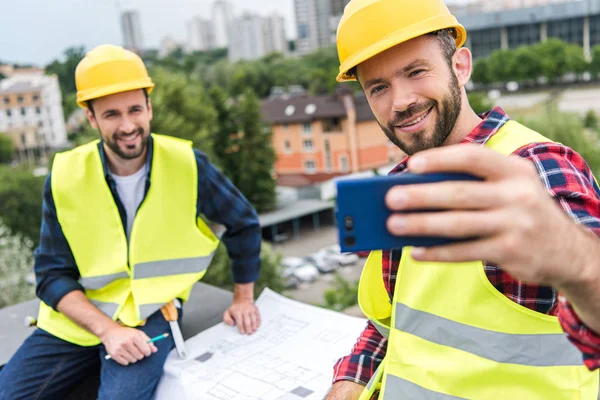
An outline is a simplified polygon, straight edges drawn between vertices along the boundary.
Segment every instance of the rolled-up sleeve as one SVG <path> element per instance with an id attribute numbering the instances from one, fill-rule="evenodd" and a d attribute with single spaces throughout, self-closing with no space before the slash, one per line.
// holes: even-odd
<path id="1" fill-rule="evenodd" d="M 224 225 L 227 229 L 221 238 L 227 249 L 228 254 L 232 262 L 232 274 L 234 283 L 240 284 L 254 282 L 258 279 L 261 265 L 260 253 L 261 249 L 261 229 L 256 211 L 250 203 L 238 189 L 213 165 L 209 161 L 206 155 L 195 149 L 198 168 L 198 214 L 203 214 L 211 221 Z"/>
<path id="2" fill-rule="evenodd" d="M 56 209 L 51 188 L 51 178 L 49 174 L 44 185 L 43 193 L 42 216 L 40 239 L 39 245 L 34 252 L 34 269 L 36 277 L 36 293 L 40 300 L 56 310 L 56 306 L 63 297 L 70 292 L 76 290 L 84 291 L 78 280 L 80 275 L 71 250 L 57 218 Z"/>

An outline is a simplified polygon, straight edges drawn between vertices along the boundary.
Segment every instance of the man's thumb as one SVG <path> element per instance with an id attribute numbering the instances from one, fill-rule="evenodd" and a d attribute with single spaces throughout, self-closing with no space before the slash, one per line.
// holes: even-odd
<path id="1" fill-rule="evenodd" d="M 233 319 L 229 310 L 226 310 L 223 317 L 223 322 L 228 325 L 230 326 L 234 326 L 235 324 L 234 319 Z"/>

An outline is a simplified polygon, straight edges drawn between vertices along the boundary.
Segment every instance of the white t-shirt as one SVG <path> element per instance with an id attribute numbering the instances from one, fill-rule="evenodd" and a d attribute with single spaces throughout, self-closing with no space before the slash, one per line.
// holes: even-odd
<path id="1" fill-rule="evenodd" d="M 111 173 L 112 176 L 116 183 L 117 192 L 124 207 L 126 212 L 127 221 L 126 232 L 128 242 L 130 237 L 133 222 L 138 208 L 141 203 L 144 196 L 145 184 L 148 173 L 148 168 L 144 165 L 141 169 L 131 175 L 125 176 L 119 176 Z"/>

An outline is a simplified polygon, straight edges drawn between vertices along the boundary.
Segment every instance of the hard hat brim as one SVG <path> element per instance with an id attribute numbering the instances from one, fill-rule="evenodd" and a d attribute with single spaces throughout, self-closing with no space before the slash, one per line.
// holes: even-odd
<path id="1" fill-rule="evenodd" d="M 363 62 L 397 45 L 432 32 L 431 27 L 435 26 L 437 30 L 453 28 L 456 30 L 456 40 L 457 48 L 459 48 L 465 43 L 467 34 L 465 28 L 451 15 L 443 15 L 434 17 L 406 27 L 398 30 L 369 46 L 351 55 L 340 65 L 339 72 L 336 78 L 337 82 L 353 81 L 357 78 L 350 74 L 349 71 Z"/>
<path id="2" fill-rule="evenodd" d="M 139 89 L 146 89 L 149 94 L 154 89 L 154 84 L 149 77 L 145 77 L 138 80 L 106 86 L 99 88 L 94 88 L 87 90 L 81 91 L 77 93 L 77 104 L 82 108 L 87 108 L 87 101 L 114 94 Z"/>

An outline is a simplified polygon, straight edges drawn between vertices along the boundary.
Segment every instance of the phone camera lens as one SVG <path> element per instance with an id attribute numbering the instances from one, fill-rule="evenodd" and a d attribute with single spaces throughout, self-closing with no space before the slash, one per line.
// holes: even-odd
<path id="1" fill-rule="evenodd" d="M 346 216 L 344 220 L 344 224 L 346 231 L 352 231 L 354 227 L 353 222 L 353 218 L 349 216 Z"/>
<path id="2" fill-rule="evenodd" d="M 354 236 L 346 236 L 344 239 L 345 245 L 349 247 L 353 247 L 356 243 L 356 240 Z"/>

